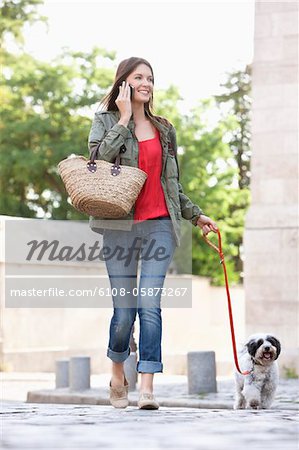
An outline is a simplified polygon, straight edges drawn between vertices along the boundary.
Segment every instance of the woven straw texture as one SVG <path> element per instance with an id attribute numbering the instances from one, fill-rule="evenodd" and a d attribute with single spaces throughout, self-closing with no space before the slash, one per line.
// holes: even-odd
<path id="1" fill-rule="evenodd" d="M 115 176 L 111 175 L 111 168 L 114 164 L 101 160 L 96 160 L 97 170 L 93 173 L 87 169 L 87 164 L 88 160 L 83 156 L 75 156 L 62 160 L 58 165 L 58 171 L 64 183 L 66 190 L 70 197 L 73 206 L 78 210 L 91 216 L 105 218 L 120 218 L 126 216 L 132 208 L 140 192 L 147 177 L 145 172 L 137 168 L 121 165 L 121 170 L 119 175 Z"/>

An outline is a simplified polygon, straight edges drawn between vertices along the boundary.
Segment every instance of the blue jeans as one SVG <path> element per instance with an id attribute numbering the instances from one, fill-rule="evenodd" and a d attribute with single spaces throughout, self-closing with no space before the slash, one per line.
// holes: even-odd
<path id="1" fill-rule="evenodd" d="M 105 260 L 110 282 L 114 309 L 110 325 L 109 341 L 107 355 L 113 362 L 124 362 L 130 354 L 130 338 L 133 326 L 138 312 L 140 326 L 138 372 L 148 373 L 163 372 L 163 367 L 161 353 L 162 323 L 161 310 L 161 292 L 168 267 L 171 262 L 176 246 L 171 220 L 168 216 L 135 223 L 130 231 L 109 230 L 105 229 L 103 237 L 103 247 L 107 246 L 115 253 L 112 257 Z M 140 258 L 141 270 L 138 289 L 137 280 L 138 263 Z M 131 257 L 124 257 L 130 253 Z"/>

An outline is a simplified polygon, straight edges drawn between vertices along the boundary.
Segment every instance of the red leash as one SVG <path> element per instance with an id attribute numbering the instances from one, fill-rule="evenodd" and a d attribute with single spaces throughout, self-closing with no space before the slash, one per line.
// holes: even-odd
<path id="1" fill-rule="evenodd" d="M 252 371 L 248 371 L 242 372 L 239 366 L 236 347 L 234 327 L 232 310 L 231 301 L 228 282 L 226 267 L 224 259 L 224 255 L 222 251 L 221 237 L 219 229 L 217 230 L 218 238 L 218 242 L 219 248 L 215 245 L 209 240 L 205 234 L 202 235 L 207 244 L 211 246 L 215 250 L 216 250 L 220 257 L 220 262 L 222 265 L 224 272 L 226 289 L 228 304 L 229 317 L 232 342 L 233 352 L 235 365 L 239 373 L 243 375 L 249 375 Z"/>

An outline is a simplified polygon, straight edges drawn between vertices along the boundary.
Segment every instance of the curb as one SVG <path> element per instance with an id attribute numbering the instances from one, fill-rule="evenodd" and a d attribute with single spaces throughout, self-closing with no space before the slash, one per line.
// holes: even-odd
<path id="1" fill-rule="evenodd" d="M 60 389 L 28 391 L 26 403 L 39 403 L 62 404 L 98 405 L 111 406 L 108 396 L 104 397 L 100 395 L 96 389 L 88 389 L 87 391 L 75 392 L 71 392 L 66 388 L 62 388 Z M 220 410 L 218 409 L 233 410 L 233 403 L 229 401 L 206 401 L 194 399 L 171 399 L 159 396 L 159 404 L 161 407 L 210 409 Z M 298 410 L 298 405 L 289 404 L 287 405 L 279 405 L 270 409 L 275 410 Z M 129 406 L 137 406 L 137 400 L 129 400 Z"/>
<path id="2" fill-rule="evenodd" d="M 91 389 L 87 391 L 77 392 L 56 392 L 60 389 L 54 390 L 30 391 L 27 394 L 27 403 L 49 403 L 72 404 L 101 405 L 111 406 L 108 396 L 105 398 L 97 394 Z M 162 407 L 180 407 L 191 408 L 214 409 L 233 409 L 231 402 L 227 402 L 203 401 L 194 399 L 170 399 L 159 396 L 159 405 Z M 137 400 L 129 400 L 129 406 L 137 406 Z"/>

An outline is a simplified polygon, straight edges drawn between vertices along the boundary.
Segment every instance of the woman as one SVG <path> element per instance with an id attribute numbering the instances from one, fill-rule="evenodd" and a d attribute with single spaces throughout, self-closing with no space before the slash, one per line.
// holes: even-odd
<path id="1" fill-rule="evenodd" d="M 118 246 L 126 249 L 134 247 L 139 254 L 126 265 L 124 260 L 116 257 L 105 261 L 113 294 L 114 311 L 110 326 L 110 334 L 107 355 L 112 361 L 112 377 L 110 383 L 110 402 L 115 407 L 126 407 L 128 403 L 128 383 L 124 374 L 124 362 L 130 353 L 129 343 L 132 328 L 138 311 L 140 325 L 139 358 L 137 370 L 141 375 L 141 379 L 138 406 L 144 409 L 158 409 L 159 405 L 153 394 L 153 383 L 154 373 L 164 371 L 161 359 L 161 344 L 162 326 L 160 302 L 164 279 L 176 247 L 180 244 L 180 222 L 182 217 L 199 227 L 207 234 L 211 231 L 217 232 L 217 225 L 196 205 L 185 195 L 179 181 L 179 172 L 176 154 L 177 149 L 175 129 L 167 119 L 156 116 L 152 113 L 153 99 L 154 77 L 151 65 L 144 58 L 130 57 L 119 64 L 111 91 L 103 100 L 104 110 L 95 114 L 89 137 L 89 150 L 93 150 L 95 145 L 99 145 L 98 158 L 111 162 L 120 154 L 122 164 L 142 168 L 147 174 L 147 179 L 132 210 L 125 219 L 109 220 L 98 217 L 90 217 L 90 225 L 93 230 L 103 234 L 103 246 Z M 166 258 L 142 258 L 139 288 L 137 292 L 137 280 L 138 258 L 149 250 L 156 250 L 163 247 Z M 157 295 L 152 295 L 152 288 L 156 288 Z M 126 293 L 125 298 L 121 293 L 121 289 Z"/>

